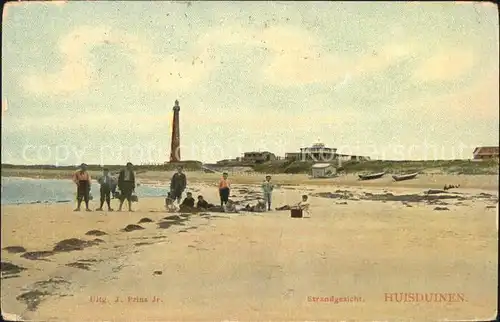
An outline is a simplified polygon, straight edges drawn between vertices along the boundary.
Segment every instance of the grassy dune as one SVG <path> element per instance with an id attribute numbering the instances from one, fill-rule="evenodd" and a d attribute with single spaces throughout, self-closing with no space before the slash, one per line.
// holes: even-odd
<path id="1" fill-rule="evenodd" d="M 497 160 L 487 160 L 478 162 L 469 160 L 447 160 L 425 161 L 390 161 L 374 160 L 372 161 L 360 161 L 362 162 L 352 161 L 342 163 L 340 171 L 347 173 L 377 172 L 384 171 L 388 173 L 414 172 L 433 172 L 445 174 L 465 174 L 469 175 L 482 174 L 498 174 L 499 165 Z M 258 172 L 269 173 L 308 173 L 314 163 L 312 162 L 294 162 L 290 163 L 278 162 L 270 162 L 257 165 L 253 169 Z"/>
<path id="2" fill-rule="evenodd" d="M 362 162 L 352 161 L 342 163 L 341 167 L 338 171 L 348 174 L 365 173 L 385 171 L 390 174 L 395 173 L 413 172 L 428 173 L 474 175 L 491 175 L 499 173 L 499 164 L 497 160 L 474 161 L 468 160 L 448 160 L 426 161 L 386 161 L 375 160 Z M 76 168 L 72 166 L 58 167 L 47 165 L 24 166 L 16 165 L 2 164 L 1 175 L 5 177 L 9 176 L 18 177 L 59 178 L 69 178 L 75 172 Z M 309 173 L 313 162 L 295 162 L 274 161 L 253 165 L 254 172 L 274 174 L 305 174 Z M 174 171 L 178 164 L 167 164 L 163 165 L 156 165 L 134 166 L 138 174 L 148 172 L 161 173 Z M 202 163 L 197 161 L 186 161 L 181 163 L 186 171 L 202 171 Z M 100 174 L 102 170 L 101 165 L 89 165 L 89 170 L 90 174 L 95 176 Z M 124 165 L 106 165 L 112 172 L 121 169 Z M 219 169 L 230 169 L 230 165 Z"/>

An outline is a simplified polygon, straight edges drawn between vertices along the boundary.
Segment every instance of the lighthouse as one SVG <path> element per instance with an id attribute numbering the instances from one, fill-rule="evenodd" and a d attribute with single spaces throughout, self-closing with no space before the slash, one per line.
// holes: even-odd
<path id="1" fill-rule="evenodd" d="M 180 108 L 178 100 L 176 100 L 173 109 L 174 114 L 173 115 L 173 123 L 172 130 L 171 145 L 170 162 L 178 162 L 181 160 L 180 149 L 180 133 L 179 114 Z"/>

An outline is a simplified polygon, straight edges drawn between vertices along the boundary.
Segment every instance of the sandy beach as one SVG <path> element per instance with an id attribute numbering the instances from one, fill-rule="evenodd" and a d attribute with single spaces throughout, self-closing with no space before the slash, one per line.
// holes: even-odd
<path id="1" fill-rule="evenodd" d="M 133 212 L 109 212 L 73 213 L 73 204 L 2 205 L 2 310 L 30 320 L 56 321 L 91 320 L 124 321 L 239 320 L 388 320 L 425 321 L 447 319 L 494 319 L 497 300 L 497 234 L 498 176 L 450 176 L 429 174 L 404 182 L 392 182 L 390 178 L 361 182 L 350 176 L 327 180 L 312 180 L 300 175 L 277 175 L 272 178 L 280 186 L 273 195 L 274 207 L 297 202 L 303 193 L 311 197 L 311 218 L 291 218 L 288 211 L 273 211 L 262 213 L 238 213 L 170 214 L 163 211 L 163 198 L 140 199 Z M 260 193 L 259 183 L 263 176 L 233 176 L 232 199 L 243 205 L 253 202 Z M 211 202 L 217 202 L 216 175 L 190 173 L 188 188 L 194 195 L 202 194 Z M 156 176 L 146 173 L 139 176 L 141 182 L 162 184 L 170 175 Z M 445 192 L 428 190 L 441 188 L 446 184 L 461 184 L 460 188 Z M 98 208 L 94 200 L 91 208 Z"/>
<path id="2" fill-rule="evenodd" d="M 2 71 L 2 116 L 0 294 L 2 319 L 18 321 L 90 322 L 217 321 L 395 321 L 498 321 L 499 196 L 500 152 L 499 139 L 499 21 L 497 7 L 487 2 L 456 1 L 452 3 L 347 1 L 297 2 L 185 1 L 10 1 L 3 12 Z M 272 194 L 272 206 L 266 212 L 264 205 Z M 206 211 L 192 207 L 199 201 Z"/>

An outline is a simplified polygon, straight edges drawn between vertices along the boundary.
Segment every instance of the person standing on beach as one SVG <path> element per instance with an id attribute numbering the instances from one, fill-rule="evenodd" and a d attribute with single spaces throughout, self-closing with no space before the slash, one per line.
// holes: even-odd
<path id="1" fill-rule="evenodd" d="M 136 184 L 135 183 L 135 174 L 133 170 L 133 166 L 132 163 L 128 162 L 125 169 L 122 169 L 119 174 L 118 181 L 118 187 L 120 190 L 120 203 L 118 211 L 122 211 L 122 207 L 125 199 L 127 198 L 129 211 L 132 212 L 132 195 L 135 189 Z"/>
<path id="2" fill-rule="evenodd" d="M 186 187 L 187 183 L 186 175 L 183 172 L 183 167 L 179 166 L 176 173 L 173 175 L 171 181 L 170 186 L 170 190 L 171 198 L 175 200 L 177 200 L 178 204 L 180 204 L 181 198 L 184 191 Z"/>
<path id="3" fill-rule="evenodd" d="M 116 198 L 117 196 L 117 192 L 118 178 L 116 176 L 110 175 L 110 184 L 111 196 L 112 198 Z"/>
<path id="4" fill-rule="evenodd" d="M 100 211 L 104 210 L 102 209 L 105 199 L 107 204 L 109 211 L 113 211 L 110 204 L 112 186 L 113 184 L 111 176 L 109 175 L 109 171 L 106 167 L 103 170 L 103 176 L 98 179 L 98 183 L 100 184 L 100 207 L 95 210 Z"/>
<path id="5" fill-rule="evenodd" d="M 230 193 L 230 183 L 228 179 L 228 173 L 224 172 L 222 177 L 219 183 L 219 191 L 221 206 L 224 210 L 224 207 L 227 203 L 229 199 Z"/>
<path id="6" fill-rule="evenodd" d="M 269 175 L 267 175 L 262 185 L 264 200 L 267 205 L 267 208 L 269 212 L 271 209 L 271 198 L 272 192 L 274 188 L 274 184 L 270 182 L 271 180 L 271 176 Z"/>
<path id="7" fill-rule="evenodd" d="M 79 170 L 73 174 L 73 181 L 77 186 L 77 208 L 73 211 L 80 211 L 82 199 L 85 201 L 86 211 L 90 212 L 89 205 L 89 200 L 91 185 L 91 178 L 87 170 L 87 165 L 84 163 L 82 163 Z"/>

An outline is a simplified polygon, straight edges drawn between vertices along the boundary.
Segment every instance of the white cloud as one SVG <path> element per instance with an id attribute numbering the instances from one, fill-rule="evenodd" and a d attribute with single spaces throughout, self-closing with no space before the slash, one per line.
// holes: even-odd
<path id="1" fill-rule="evenodd" d="M 64 58 L 63 65 L 59 71 L 45 75 L 31 75 L 22 79 L 22 85 L 26 90 L 40 94 L 61 94 L 73 92 L 87 88 L 97 81 L 97 75 L 89 62 L 90 50 L 96 46 L 117 45 L 125 49 L 127 57 L 134 63 L 138 82 L 147 90 L 156 90 L 164 92 L 174 92 L 187 91 L 194 85 L 206 79 L 219 63 L 218 58 L 220 51 L 229 47 L 234 50 L 259 47 L 268 52 L 268 59 L 256 74 L 257 78 L 269 84 L 280 86 L 292 86 L 304 84 L 342 81 L 346 76 L 353 77 L 361 74 L 379 71 L 410 55 L 414 50 L 413 44 L 389 44 L 359 58 L 342 57 L 325 51 L 319 41 L 308 32 L 297 28 L 277 26 L 262 29 L 246 28 L 237 25 L 208 30 L 193 46 L 191 51 L 179 57 L 173 55 L 167 56 L 154 53 L 154 45 L 146 40 L 105 26 L 80 26 L 61 39 L 58 47 Z"/>
<path id="2" fill-rule="evenodd" d="M 290 86 L 314 83 L 329 83 L 342 82 L 347 78 L 351 78 L 368 73 L 379 72 L 392 65 L 396 64 L 400 61 L 415 54 L 417 46 L 409 40 L 404 43 L 389 43 L 378 48 L 374 48 L 359 57 L 349 57 L 331 53 L 325 50 L 321 44 L 308 33 L 281 28 L 271 29 L 262 34 L 262 38 L 268 43 L 274 55 L 270 60 L 268 65 L 263 70 L 264 79 L 274 85 Z"/>
<path id="3" fill-rule="evenodd" d="M 90 48 L 96 45 L 104 43 L 109 37 L 109 28 L 105 27 L 98 27 L 82 26 L 62 38 L 59 45 L 59 50 L 63 56 L 63 64 L 60 70 L 56 72 L 43 75 L 30 75 L 22 78 L 21 83 L 25 90 L 39 94 L 62 94 L 77 91 L 90 86 L 92 70 L 88 62 L 88 52 Z"/>
<path id="4" fill-rule="evenodd" d="M 135 65 L 139 83 L 149 89 L 157 89 L 163 91 L 180 91 L 185 90 L 208 74 L 213 66 L 207 59 L 194 61 L 181 60 L 174 56 L 163 56 L 157 55 L 152 52 L 153 45 L 139 38 L 105 26 L 81 26 L 62 38 L 59 44 L 59 50 L 64 56 L 63 65 L 58 72 L 42 75 L 31 75 L 22 78 L 21 83 L 25 90 L 39 94 L 60 94 L 69 93 L 84 89 L 96 81 L 96 74 L 89 62 L 90 50 L 96 46 L 117 45 L 125 49 L 129 58 Z"/>

